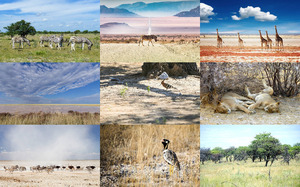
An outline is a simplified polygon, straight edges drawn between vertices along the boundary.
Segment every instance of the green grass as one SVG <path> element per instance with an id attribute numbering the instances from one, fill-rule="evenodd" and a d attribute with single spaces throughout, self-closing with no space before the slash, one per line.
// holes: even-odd
<path id="1" fill-rule="evenodd" d="M 200 168 L 200 175 L 201 187 L 221 186 L 223 187 L 242 186 L 246 187 L 261 186 L 267 187 L 284 186 L 291 186 L 300 187 L 300 171 L 299 169 L 300 165 L 300 161 L 291 161 L 290 165 L 282 165 L 279 160 L 274 162 L 271 168 L 264 166 L 265 162 L 259 162 L 257 161 L 253 163 L 250 159 L 245 163 L 244 161 L 240 162 L 232 162 L 218 163 L 216 164 L 210 161 L 206 162 Z M 270 170 L 270 174 L 271 178 L 269 178 L 269 168 Z"/>
<path id="2" fill-rule="evenodd" d="M 12 49 L 12 45 L 10 44 L 11 40 L 10 36 L 0 36 L 0 62 L 99 62 L 100 50 L 100 39 L 99 34 L 79 34 L 76 36 L 81 36 L 89 38 L 93 43 L 91 50 L 88 50 L 86 43 L 83 51 L 80 44 L 75 44 L 76 51 L 71 51 L 71 46 L 67 46 L 68 42 L 64 42 L 61 51 L 54 48 L 52 49 L 48 46 L 48 42 L 44 43 L 46 47 L 39 47 L 39 39 L 42 34 L 37 34 L 33 36 L 30 35 L 26 38 L 30 40 L 31 46 L 24 44 L 24 48 L 19 48 L 19 44 L 15 44 L 15 49 Z M 69 38 L 74 34 L 64 34 L 64 40 Z"/>

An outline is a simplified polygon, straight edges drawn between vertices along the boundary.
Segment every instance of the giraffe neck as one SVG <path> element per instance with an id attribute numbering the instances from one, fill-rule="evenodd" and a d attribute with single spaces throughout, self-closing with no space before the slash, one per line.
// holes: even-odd
<path id="1" fill-rule="evenodd" d="M 277 28 L 275 26 L 276 38 L 280 37 L 279 36 L 279 35 L 277 31 Z"/>
<path id="2" fill-rule="evenodd" d="M 262 36 L 261 31 L 259 31 L 260 35 L 261 40 L 262 38 Z"/>

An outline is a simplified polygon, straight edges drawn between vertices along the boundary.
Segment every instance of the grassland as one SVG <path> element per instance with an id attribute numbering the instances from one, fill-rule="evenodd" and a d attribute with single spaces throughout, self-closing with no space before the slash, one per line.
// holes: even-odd
<path id="1" fill-rule="evenodd" d="M 74 111 L 70 111 L 67 113 L 56 113 L 44 112 L 32 113 L 18 114 L 4 113 L 0 113 L 0 124 L 6 125 L 7 124 L 60 124 L 70 124 L 74 125 L 77 124 L 81 125 L 88 124 L 92 125 L 93 124 L 99 124 L 100 122 L 100 113 L 94 113 L 84 112 L 82 113 Z"/>
<path id="2" fill-rule="evenodd" d="M 86 43 L 84 50 L 81 50 L 81 45 L 76 43 L 76 51 L 71 51 L 71 47 L 67 46 L 69 39 L 74 34 L 64 34 L 64 41 L 68 41 L 63 43 L 63 46 L 61 50 L 58 50 L 54 48 L 52 49 L 48 46 L 48 42 L 45 43 L 45 47 L 39 47 L 39 39 L 42 34 L 37 34 L 33 36 L 30 35 L 26 38 L 30 40 L 31 47 L 24 43 L 24 48 L 19 48 L 19 44 L 15 44 L 15 49 L 12 49 L 11 38 L 10 36 L 6 36 L 2 35 L 0 37 L 0 62 L 99 62 L 100 50 L 100 38 L 99 34 L 79 34 L 76 36 L 82 36 L 88 38 L 92 41 L 93 45 L 91 49 L 92 50 L 88 50 Z"/>
<path id="3" fill-rule="evenodd" d="M 187 186 L 200 186 L 200 180 L 200 125 L 112 125 L 101 125 L 100 130 L 100 138 L 101 156 L 100 160 L 101 174 L 101 186 L 110 186 L 114 185 L 123 186 L 168 186 L 172 185 Z M 168 138 L 171 142 L 168 149 L 175 151 L 181 166 L 180 172 L 175 170 L 172 176 L 169 172 L 169 167 L 162 157 L 163 146 L 161 142 L 162 138 Z"/>
<path id="4" fill-rule="evenodd" d="M 225 162 L 216 164 L 210 161 L 206 163 L 200 167 L 200 173 L 201 187 L 221 186 L 223 187 L 242 186 L 246 187 L 261 186 L 267 187 L 278 186 L 284 186 L 286 187 L 291 186 L 295 187 L 300 186 L 300 171 L 299 169 L 300 165 L 300 161 L 296 161 L 294 160 L 290 162 L 290 165 L 283 165 L 279 160 L 274 162 L 271 167 L 265 167 L 265 162 L 253 162 L 249 159 L 246 163 L 244 161 L 240 162 Z"/>

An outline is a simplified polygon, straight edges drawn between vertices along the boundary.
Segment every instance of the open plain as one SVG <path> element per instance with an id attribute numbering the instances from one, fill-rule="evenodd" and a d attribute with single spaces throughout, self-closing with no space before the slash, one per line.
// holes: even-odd
<path id="1" fill-rule="evenodd" d="M 101 35 L 101 39 L 100 52 L 101 53 L 100 60 L 101 63 L 105 62 L 109 63 L 118 62 L 130 62 L 134 63 L 139 62 L 139 63 L 144 62 L 199 62 L 200 58 L 199 35 L 158 35 L 158 42 L 153 41 L 154 46 L 150 43 L 148 47 L 148 41 L 144 41 L 144 47 L 141 42 L 140 47 L 139 45 L 140 35 Z"/>
<path id="2" fill-rule="evenodd" d="M 74 161 L 69 161 L 47 161 L 43 162 L 33 161 L 0 161 L 0 182 L 1 186 L 100 186 L 100 160 L 78 160 Z M 94 166 L 96 167 L 93 171 L 89 172 L 86 168 L 78 170 L 70 170 L 66 169 L 64 170 L 60 169 L 56 169 L 52 172 L 47 173 L 46 171 L 30 171 L 30 167 L 34 166 L 39 165 L 43 166 L 44 164 L 48 165 L 69 166 L 78 166 L 83 167 L 90 166 Z M 8 167 L 17 165 L 26 167 L 26 171 L 15 171 L 12 173 L 3 169 L 4 166 Z"/>
<path id="3" fill-rule="evenodd" d="M 238 47 L 238 37 L 235 35 L 220 35 L 224 42 L 222 48 L 217 48 L 217 35 L 201 35 L 200 40 L 200 45 L 201 49 L 200 53 L 201 59 L 200 57 L 201 62 L 300 62 L 300 35 L 281 35 L 283 42 L 284 46 L 284 50 L 278 50 L 278 48 L 275 44 L 275 35 L 268 35 L 272 40 L 272 48 L 262 50 L 259 35 L 240 35 L 244 42 L 244 48 Z"/>

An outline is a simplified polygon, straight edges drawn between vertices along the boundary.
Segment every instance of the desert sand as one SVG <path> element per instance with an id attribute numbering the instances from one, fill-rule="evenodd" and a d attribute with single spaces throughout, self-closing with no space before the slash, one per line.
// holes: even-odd
<path id="1" fill-rule="evenodd" d="M 282 37 L 284 45 L 284 50 L 279 50 L 275 44 L 275 35 L 268 35 L 272 40 L 272 48 L 262 50 L 259 35 L 240 35 L 244 42 L 244 48 L 240 48 L 238 45 L 238 39 L 236 35 L 220 35 L 222 38 L 224 43 L 222 48 L 217 48 L 216 46 L 217 44 L 216 35 L 201 35 L 200 39 L 200 43 L 201 53 L 200 51 L 201 58 L 201 62 L 300 62 L 300 35 L 279 35 Z M 266 37 L 263 35 L 265 39 Z"/>
<path id="2" fill-rule="evenodd" d="M 23 161 L 0 161 L 0 182 L 1 186 L 100 186 L 100 160 L 83 160 L 81 161 L 65 161 L 45 162 Z M 76 170 L 72 171 L 66 170 L 56 170 L 56 169 L 48 174 L 46 171 L 36 172 L 31 172 L 29 167 L 39 165 L 37 164 L 44 165 L 49 165 L 53 164 L 61 166 L 63 165 L 66 166 L 70 165 L 83 167 L 92 165 L 97 167 L 90 173 L 86 169 L 82 170 Z M 3 166 L 11 166 L 13 165 L 17 165 L 26 167 L 26 171 L 15 171 L 11 173 L 7 171 L 4 171 Z"/>
<path id="3" fill-rule="evenodd" d="M 185 77 L 170 78 L 165 82 L 177 88 L 173 90 L 166 90 L 161 84 L 161 80 L 149 79 L 140 75 L 142 63 L 123 63 L 119 64 L 109 63 L 101 63 L 101 94 L 100 92 L 101 101 L 100 114 L 101 112 L 100 123 L 103 124 L 199 124 L 200 106 L 200 76 L 190 76 Z M 121 82 L 111 81 L 111 78 L 118 78 Z M 122 90 L 125 93 L 122 95 Z M 148 92 L 148 85 L 150 90 Z"/>

